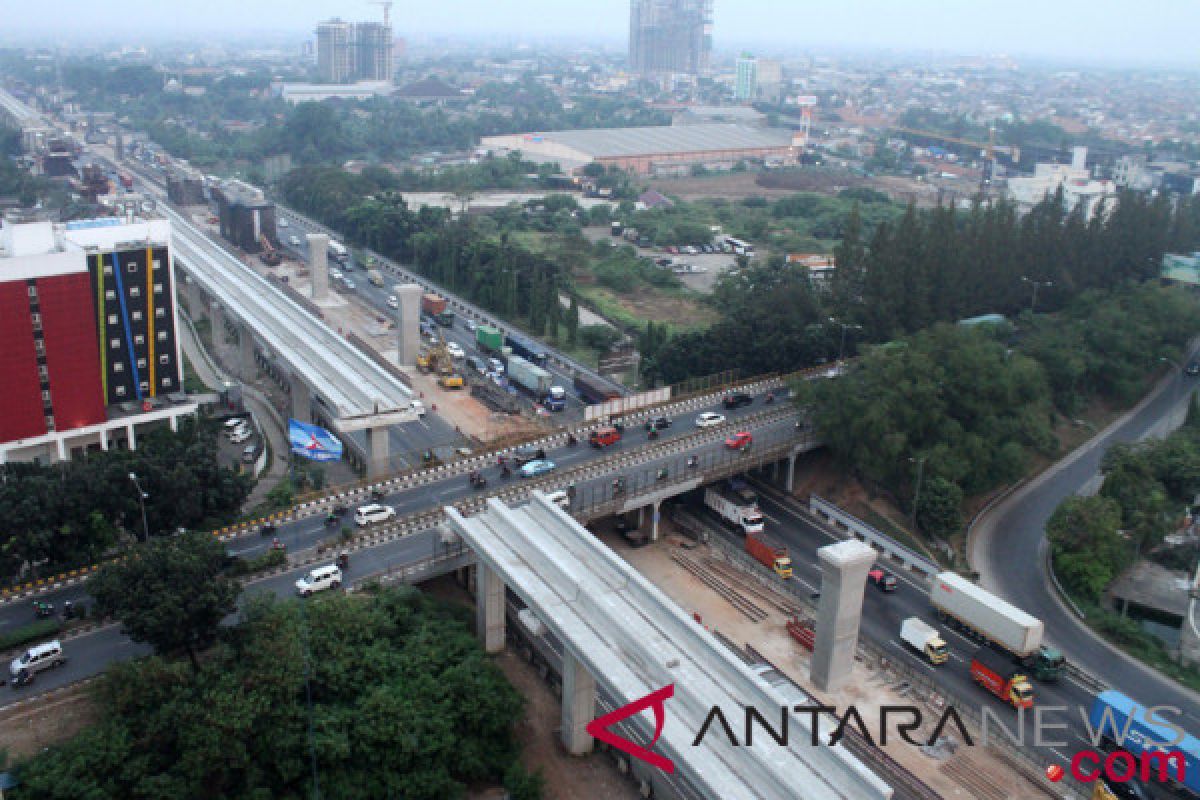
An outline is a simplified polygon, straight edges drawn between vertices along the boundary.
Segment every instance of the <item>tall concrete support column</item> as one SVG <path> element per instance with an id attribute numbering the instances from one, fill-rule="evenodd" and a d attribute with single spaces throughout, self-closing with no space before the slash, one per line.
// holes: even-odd
<path id="1" fill-rule="evenodd" d="M 292 417 L 301 422 L 309 422 L 311 418 L 311 403 L 310 390 L 301 377 L 293 374 L 290 379 L 290 389 L 292 413 Z"/>
<path id="2" fill-rule="evenodd" d="M 564 649 L 562 665 L 562 707 L 561 734 L 566 751 L 573 755 L 583 755 L 592 751 L 594 739 L 586 730 L 586 725 L 593 719 L 595 711 L 596 685 L 595 680 L 582 662 L 568 649 Z"/>
<path id="3" fill-rule="evenodd" d="M 243 374 L 248 375 L 253 375 L 256 371 L 256 365 L 254 355 L 255 345 L 253 335 L 248 327 L 244 326 L 239 329 L 240 361 Z"/>
<path id="4" fill-rule="evenodd" d="M 792 455 L 787 458 L 786 480 L 784 488 L 789 493 L 793 492 L 794 484 L 795 463 L 796 465 L 797 455 Z"/>
<path id="5" fill-rule="evenodd" d="M 131 423 L 126 426 L 127 438 L 127 444 L 128 450 L 136 450 L 136 439 L 135 426 Z"/>
<path id="6" fill-rule="evenodd" d="M 312 300 L 318 302 L 327 298 L 329 287 L 328 246 L 330 239 L 328 235 L 319 233 L 306 235 L 309 255 L 309 265 L 312 283 Z"/>
<path id="7" fill-rule="evenodd" d="M 505 586 L 500 576 L 481 561 L 476 567 L 476 620 L 477 632 L 487 653 L 496 653 L 502 651 L 505 645 Z"/>
<path id="8" fill-rule="evenodd" d="M 214 300 L 209 303 L 209 316 L 211 327 L 211 333 L 214 350 L 219 350 L 221 344 L 224 340 L 225 334 L 224 324 L 225 320 L 224 312 L 219 303 Z"/>
<path id="9" fill-rule="evenodd" d="M 659 539 L 659 530 L 661 499 L 655 500 L 651 507 L 652 511 L 651 520 L 650 541 L 654 542 Z"/>
<path id="10" fill-rule="evenodd" d="M 406 284 L 395 288 L 399 308 L 396 312 L 397 338 L 397 357 L 399 365 L 411 367 L 415 365 L 420 346 L 420 307 L 423 290 L 418 284 Z"/>
<path id="11" fill-rule="evenodd" d="M 847 681 L 853 670 L 867 573 L 875 558 L 875 551 L 864 543 L 851 539 L 820 548 L 818 553 L 822 574 L 820 589 L 821 596 L 817 616 L 813 657 L 811 661 L 810 676 L 817 688 L 823 691 L 834 691 Z"/>
<path id="12" fill-rule="evenodd" d="M 389 426 L 380 426 L 367 429 L 367 463 L 368 477 L 373 478 L 386 474 L 389 470 Z"/>
<path id="13" fill-rule="evenodd" d="M 99 432 L 99 442 L 102 451 L 108 451 L 109 447 L 108 430 L 103 428 Z"/>

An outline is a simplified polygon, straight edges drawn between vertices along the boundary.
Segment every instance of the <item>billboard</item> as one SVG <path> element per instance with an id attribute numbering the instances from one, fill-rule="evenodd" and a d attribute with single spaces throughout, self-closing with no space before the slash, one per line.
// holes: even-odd
<path id="1" fill-rule="evenodd" d="M 343 451 L 342 442 L 335 436 L 327 430 L 321 427 L 300 422 L 294 419 L 289 419 L 289 436 L 292 453 L 316 461 L 335 461 L 341 459 Z"/>

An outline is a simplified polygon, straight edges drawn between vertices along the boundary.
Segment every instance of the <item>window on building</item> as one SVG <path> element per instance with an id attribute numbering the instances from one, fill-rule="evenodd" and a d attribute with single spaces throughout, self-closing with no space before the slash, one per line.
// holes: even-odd
<path id="1" fill-rule="evenodd" d="M 39 377 L 41 381 L 48 381 L 48 370 L 47 366 L 43 365 L 38 365 L 38 371 Z"/>
<path id="2" fill-rule="evenodd" d="M 163 283 L 154 283 L 153 286 L 153 290 L 155 294 L 162 294 L 163 290 Z"/>
<path id="3" fill-rule="evenodd" d="M 111 276 L 113 273 L 113 267 L 111 263 L 104 263 L 102 271 L 104 276 Z"/>
<path id="4" fill-rule="evenodd" d="M 155 316 L 158 318 L 164 318 L 166 314 L 166 309 L 162 307 L 155 308 Z"/>
<path id="5" fill-rule="evenodd" d="M 105 291 L 105 296 L 106 300 L 115 300 L 116 298 L 115 290 L 109 289 Z"/>
<path id="6" fill-rule="evenodd" d="M 166 377 L 161 380 L 161 386 L 164 388 L 169 388 L 172 383 L 171 377 Z"/>
<path id="7" fill-rule="evenodd" d="M 45 417 L 45 424 L 48 432 L 53 432 L 55 429 L 54 416 L 47 414 Z"/>
<path id="8" fill-rule="evenodd" d="M 160 365 L 164 365 L 164 366 L 168 364 L 170 360 L 169 354 L 163 354 L 158 357 L 158 361 Z"/>
<path id="9" fill-rule="evenodd" d="M 116 314 L 110 314 L 107 318 L 108 324 L 114 326 L 118 324 L 118 318 Z"/>
<path id="10" fill-rule="evenodd" d="M 138 265 L 136 261 L 131 261 L 127 263 L 127 271 L 132 274 L 137 272 Z"/>
<path id="11" fill-rule="evenodd" d="M 44 339 L 36 338 L 35 341 L 35 350 L 36 354 L 40 356 L 45 355 L 46 349 L 45 343 Z"/>
<path id="12" fill-rule="evenodd" d="M 125 396 L 126 392 L 126 387 L 120 385 L 115 387 L 115 395 L 119 397 Z"/>
<path id="13" fill-rule="evenodd" d="M 40 312 L 31 312 L 31 319 L 32 323 L 35 328 L 41 328 L 42 322 Z"/>
<path id="14" fill-rule="evenodd" d="M 144 393 L 149 391 L 149 384 L 147 381 L 143 381 L 139 384 L 142 392 Z"/>
<path id="15" fill-rule="evenodd" d="M 140 297 L 140 288 L 136 286 L 131 286 L 129 289 L 129 296 L 132 298 L 136 298 Z"/>
<path id="16" fill-rule="evenodd" d="M 156 334 L 158 341 L 163 342 L 167 341 L 168 337 L 168 331 L 158 331 Z"/>
<path id="17" fill-rule="evenodd" d="M 160 259 L 153 259 L 152 264 L 152 270 L 159 270 L 162 264 Z"/>
<path id="18" fill-rule="evenodd" d="M 145 338 L 143 334 L 136 334 L 134 337 L 134 341 L 135 345 L 140 345 L 144 344 Z"/>
<path id="19" fill-rule="evenodd" d="M 140 311 L 132 311 L 131 314 L 131 318 L 133 322 L 142 322 L 143 313 Z"/>
<path id="20" fill-rule="evenodd" d="M 36 285 L 29 285 L 27 288 L 29 298 L 37 298 L 38 292 Z"/>
<path id="21" fill-rule="evenodd" d="M 114 338 L 110 340 L 110 349 L 120 349 L 120 338 Z"/>
<path id="22" fill-rule="evenodd" d="M 113 373 L 123 373 L 124 369 L 124 364 L 120 361 L 116 361 L 112 363 L 112 369 Z"/>
<path id="23" fill-rule="evenodd" d="M 42 399 L 45 405 L 51 403 L 51 394 L 49 390 L 43 390 L 41 394 L 42 394 Z"/>

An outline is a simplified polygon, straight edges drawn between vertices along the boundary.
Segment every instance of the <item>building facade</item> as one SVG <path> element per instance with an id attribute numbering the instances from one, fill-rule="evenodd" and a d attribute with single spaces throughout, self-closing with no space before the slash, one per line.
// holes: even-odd
<path id="1" fill-rule="evenodd" d="M 317 45 L 317 66 L 320 79 L 326 83 L 344 84 L 356 81 L 391 81 L 393 77 L 393 49 L 392 30 L 390 26 L 373 22 L 348 23 L 336 18 L 319 24 L 316 29 Z"/>
<path id="2" fill-rule="evenodd" d="M 135 427 L 151 419 L 168 420 L 173 427 L 179 415 L 194 413 L 196 406 L 182 397 L 183 383 L 174 298 L 175 290 L 169 251 L 170 224 L 165 220 L 97 219 L 58 224 L 9 218 L 0 230 L 0 364 L 5 372 L 5 390 L 0 423 L 0 461 L 27 459 L 62 460 L 87 447 L 108 448 L 111 443 L 136 448 Z"/>
<path id="3" fill-rule="evenodd" d="M 353 38 L 354 30 L 351 24 L 335 18 L 319 24 L 316 29 L 317 45 L 317 68 L 321 80 L 331 83 L 343 83 L 353 80 L 356 67 L 353 46 Z"/>
<path id="4" fill-rule="evenodd" d="M 757 95 L 757 70 L 758 64 L 757 59 L 748 54 L 744 54 L 737 59 L 736 66 L 736 75 L 734 95 L 736 101 L 747 102 L 754 100 Z"/>
<path id="5" fill-rule="evenodd" d="M 712 0 L 631 0 L 630 21 L 629 63 L 632 70 L 644 76 L 675 73 L 699 75 L 709 71 L 712 45 Z"/>
<path id="6" fill-rule="evenodd" d="M 370 22 L 361 22 L 356 24 L 354 45 L 356 64 L 355 80 L 364 81 L 391 81 L 393 77 L 393 48 L 391 28 L 380 23 Z"/>

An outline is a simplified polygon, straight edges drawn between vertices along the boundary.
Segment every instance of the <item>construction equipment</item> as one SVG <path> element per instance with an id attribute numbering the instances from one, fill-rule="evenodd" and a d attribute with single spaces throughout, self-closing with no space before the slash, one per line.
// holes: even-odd
<path id="1" fill-rule="evenodd" d="M 259 241 L 263 249 L 259 256 L 260 260 L 267 266 L 278 266 L 282 261 L 282 256 L 274 247 L 265 233 L 259 235 Z"/>
<path id="2" fill-rule="evenodd" d="M 435 372 L 442 376 L 449 376 L 455 373 L 454 361 L 443 341 L 437 344 L 431 345 L 421 350 L 416 359 L 416 365 L 419 370 L 426 373 Z"/>
<path id="3" fill-rule="evenodd" d="M 995 142 L 995 126 L 989 126 L 989 134 L 987 143 L 979 142 L 943 134 L 937 132 L 915 129 L 900 126 L 896 126 L 889 129 L 894 132 L 954 144 L 967 146 L 978 150 L 983 159 L 980 186 L 980 191 L 985 192 L 991 184 L 995 169 L 996 157 L 997 152 L 1006 154 L 1014 165 L 1020 158 L 1020 149 L 1015 146 L 1006 146 L 996 147 Z"/>

